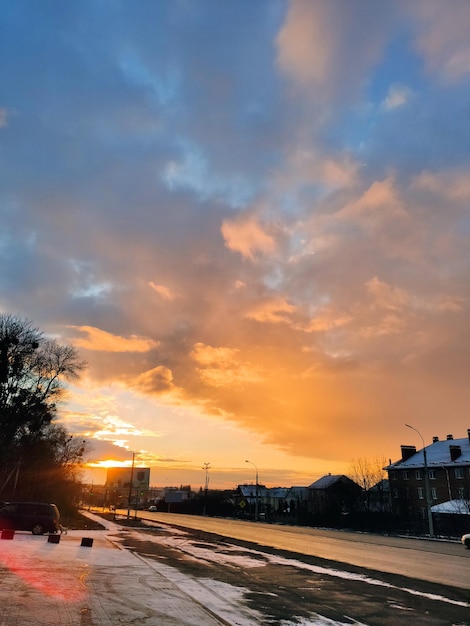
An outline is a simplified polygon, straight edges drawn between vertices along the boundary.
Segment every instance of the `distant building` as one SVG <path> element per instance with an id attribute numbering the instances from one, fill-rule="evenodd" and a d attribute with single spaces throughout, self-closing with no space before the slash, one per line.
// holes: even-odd
<path id="1" fill-rule="evenodd" d="M 308 487 L 309 493 L 309 502 L 312 513 L 318 518 L 332 520 L 348 514 L 356 510 L 362 506 L 363 490 L 359 485 L 345 475 L 334 475 L 328 474 L 313 483 Z"/>
<path id="2" fill-rule="evenodd" d="M 467 509 L 467 504 L 470 500 L 470 428 L 466 438 L 453 439 L 453 435 L 447 435 L 445 440 L 440 441 L 438 437 L 433 438 L 432 444 L 425 447 L 427 471 L 430 495 L 430 503 L 435 513 L 440 512 L 446 507 L 435 508 L 435 505 L 452 502 L 455 510 L 455 500 L 461 501 L 463 506 L 458 509 Z M 418 451 L 415 446 L 407 445 L 401 445 L 401 459 L 384 468 L 388 473 L 390 486 L 392 509 L 404 521 L 413 526 L 425 525 L 427 517 L 427 509 L 424 449 Z"/>
<path id="3" fill-rule="evenodd" d="M 239 484 L 237 488 L 235 495 L 236 509 L 238 514 L 242 516 L 249 516 L 253 517 L 257 508 L 259 514 L 265 514 L 265 510 L 268 500 L 268 495 L 269 491 L 265 485 L 257 484 Z"/>
<path id="4" fill-rule="evenodd" d="M 175 487 L 165 487 L 163 490 L 163 498 L 166 503 L 180 503 L 190 499 L 194 496 L 190 484 L 185 486 Z"/>

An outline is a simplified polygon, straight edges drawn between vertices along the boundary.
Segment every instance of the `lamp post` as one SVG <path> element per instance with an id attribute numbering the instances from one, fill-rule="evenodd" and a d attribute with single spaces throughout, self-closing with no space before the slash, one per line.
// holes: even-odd
<path id="1" fill-rule="evenodd" d="M 211 468 L 210 463 L 211 462 L 204 462 L 202 469 L 205 470 L 205 487 L 204 500 L 203 513 L 204 517 L 206 515 L 207 499 L 208 494 L 209 478 L 209 469 Z"/>
<path id="2" fill-rule="evenodd" d="M 432 516 L 431 505 L 430 491 L 427 460 L 427 455 L 426 448 L 423 437 L 419 430 L 409 424 L 405 424 L 405 426 L 413 430 L 418 434 L 422 441 L 423 446 L 424 468 L 425 489 L 426 493 L 426 499 L 427 511 L 429 534 L 431 537 L 434 536 L 433 520 Z"/>
<path id="3" fill-rule="evenodd" d="M 259 490 L 258 475 L 258 469 L 256 465 L 252 462 L 248 460 L 244 461 L 254 466 L 256 471 L 256 481 L 255 502 L 255 521 L 259 520 L 258 519 L 258 494 Z"/>

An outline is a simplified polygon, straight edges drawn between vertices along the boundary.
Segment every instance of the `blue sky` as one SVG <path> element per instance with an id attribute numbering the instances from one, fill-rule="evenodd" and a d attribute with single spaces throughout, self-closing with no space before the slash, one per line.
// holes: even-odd
<path id="1" fill-rule="evenodd" d="M 230 486 L 251 477 L 245 458 L 255 461 L 266 484 L 308 484 L 327 471 L 346 473 L 354 458 L 397 458 L 401 442 L 414 444 L 403 423 L 413 423 L 429 443 L 434 435 L 464 436 L 468 427 L 469 386 L 470 4 L 465 0 L 372 1 L 306 0 L 209 1 L 203 0 L 41 2 L 5 0 L 0 25 L 0 311 L 22 315 L 62 341 L 76 345 L 89 369 L 59 413 L 69 431 L 92 442 L 90 459 L 125 461 L 136 451 L 140 462 L 154 467 L 153 482 L 204 484 L 203 462 L 211 462 L 212 485 Z"/>

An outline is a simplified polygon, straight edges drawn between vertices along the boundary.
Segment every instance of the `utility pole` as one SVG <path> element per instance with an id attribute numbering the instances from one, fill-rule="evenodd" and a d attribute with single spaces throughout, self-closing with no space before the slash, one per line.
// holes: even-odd
<path id="1" fill-rule="evenodd" d="M 256 465 L 252 462 L 248 460 L 244 461 L 254 466 L 256 471 L 256 481 L 255 502 L 255 521 L 259 520 L 258 519 L 258 510 L 259 490 L 258 469 Z"/>
<path id="2" fill-rule="evenodd" d="M 427 460 L 427 454 L 424 439 L 419 430 L 409 424 L 405 424 L 405 426 L 415 431 L 420 437 L 422 441 L 423 447 L 424 469 L 425 488 L 426 496 L 427 513 L 428 521 L 429 534 L 432 538 L 434 535 L 433 521 L 431 507 L 431 500 L 429 480 Z"/>
<path id="3" fill-rule="evenodd" d="M 131 475 L 130 480 L 128 498 L 128 504 L 127 519 L 131 518 L 130 517 L 131 503 L 132 495 L 133 481 L 134 469 L 135 455 L 135 451 L 134 453 L 133 451 L 132 456 Z"/>

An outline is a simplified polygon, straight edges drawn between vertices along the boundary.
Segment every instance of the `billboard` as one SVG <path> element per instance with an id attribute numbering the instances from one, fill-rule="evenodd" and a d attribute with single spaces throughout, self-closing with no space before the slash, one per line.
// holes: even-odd
<path id="1" fill-rule="evenodd" d="M 106 489 L 119 491 L 132 488 L 141 491 L 148 491 L 150 483 L 150 468 L 133 467 L 133 471 L 131 467 L 112 467 L 107 469 L 107 476 L 105 485 Z M 132 486 L 131 483 L 131 476 L 132 478 Z"/>

